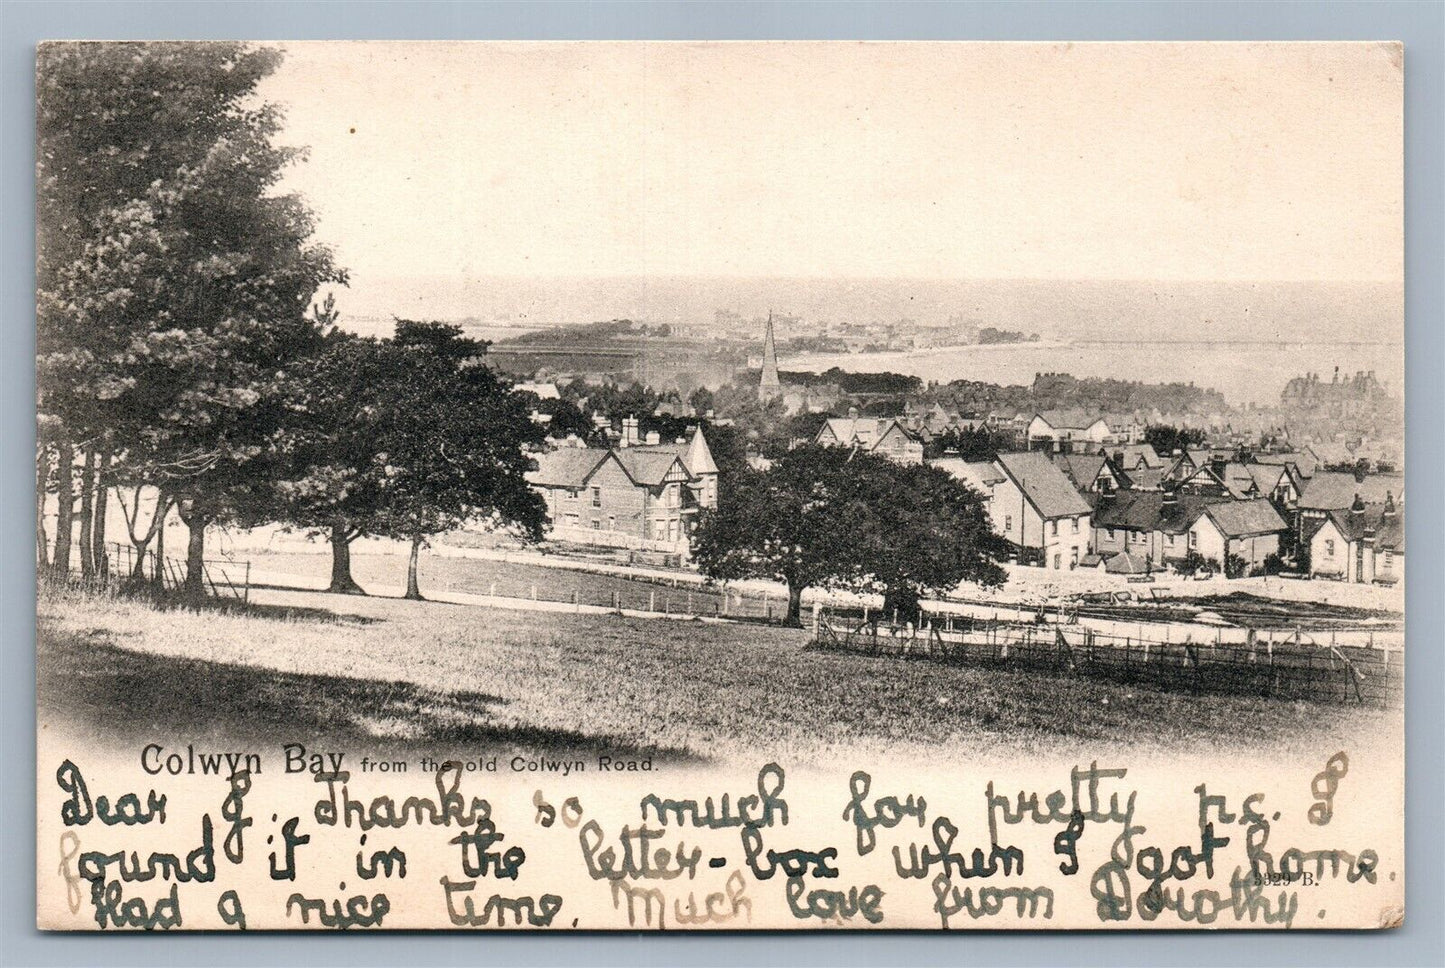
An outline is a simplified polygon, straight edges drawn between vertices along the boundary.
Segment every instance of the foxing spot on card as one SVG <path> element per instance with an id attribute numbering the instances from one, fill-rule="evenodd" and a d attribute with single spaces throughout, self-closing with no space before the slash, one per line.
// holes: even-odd
<path id="1" fill-rule="evenodd" d="M 535 43 L 62 43 L 37 50 L 37 924 L 59 930 L 1367 928 L 1399 925 L 1403 910 L 1404 450 L 1401 46 L 1393 44 Z"/>

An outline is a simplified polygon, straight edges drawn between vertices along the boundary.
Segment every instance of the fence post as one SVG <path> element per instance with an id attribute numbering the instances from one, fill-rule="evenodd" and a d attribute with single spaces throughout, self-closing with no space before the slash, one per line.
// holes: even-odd
<path id="1" fill-rule="evenodd" d="M 245 580 L 244 599 L 245 603 L 249 604 L 249 592 L 250 580 L 249 576 L 250 572 L 251 564 L 248 559 L 245 564 Z"/>
<path id="2" fill-rule="evenodd" d="M 649 612 L 655 612 L 655 590 L 649 590 L 649 604 L 648 608 Z"/>

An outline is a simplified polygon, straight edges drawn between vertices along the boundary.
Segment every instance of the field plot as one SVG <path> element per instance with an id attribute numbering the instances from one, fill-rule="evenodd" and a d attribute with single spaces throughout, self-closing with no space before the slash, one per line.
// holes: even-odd
<path id="1" fill-rule="evenodd" d="M 479 557 L 424 555 L 418 567 L 422 594 L 452 592 L 611 607 L 660 612 L 759 619 L 780 617 L 786 607 L 785 598 L 754 593 L 742 594 L 693 582 L 607 574 L 593 571 Z M 330 555 L 285 552 L 258 555 L 251 558 L 259 584 L 289 585 L 291 576 L 309 579 L 308 587 L 325 587 L 330 571 Z M 370 592 L 386 595 L 400 594 L 405 586 L 407 559 L 400 555 L 355 555 L 352 560 L 352 576 Z"/>
<path id="2" fill-rule="evenodd" d="M 781 757 L 795 763 L 831 764 L 900 758 L 1001 759 L 1018 755 L 1139 755 L 1221 743 L 1236 751 L 1288 755 L 1367 735 L 1385 741 L 1399 730 L 1399 711 L 1175 692 L 1048 675 L 805 652 L 807 633 L 760 625 L 556 614 L 261 589 L 249 613 L 161 612 L 137 602 L 42 590 L 39 605 L 38 664 L 40 713 L 113 732 L 123 722 L 139 736 L 230 737 L 328 736 L 382 750 L 402 747 L 446 754 L 537 750 L 605 752 L 689 761 L 731 761 Z"/>

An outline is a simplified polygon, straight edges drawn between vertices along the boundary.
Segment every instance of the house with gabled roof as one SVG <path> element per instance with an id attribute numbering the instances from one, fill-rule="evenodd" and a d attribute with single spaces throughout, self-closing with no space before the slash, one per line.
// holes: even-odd
<path id="1" fill-rule="evenodd" d="M 686 552 L 688 531 L 699 509 L 695 487 L 698 482 L 677 453 L 637 448 L 565 448 L 536 455 L 537 468 L 527 474 L 528 483 L 544 498 L 555 537 L 594 544 L 682 552 Z"/>
<path id="2" fill-rule="evenodd" d="M 1065 475 L 1079 492 L 1084 494 L 1123 489 L 1130 485 L 1129 476 L 1115 465 L 1110 458 L 1100 454 L 1053 454 L 1053 462 Z"/>
<path id="3" fill-rule="evenodd" d="M 697 426 L 692 428 L 687 438 L 678 440 L 670 444 L 645 444 L 626 448 L 633 452 L 653 452 L 674 454 L 680 458 L 691 478 L 689 486 L 693 491 L 697 507 L 714 510 L 717 506 L 719 470 L 715 462 L 702 427 Z"/>
<path id="4" fill-rule="evenodd" d="M 1198 467 L 1177 484 L 1183 493 L 1198 493 L 1244 500 L 1261 496 L 1255 477 L 1244 463 L 1216 457 Z"/>
<path id="5" fill-rule="evenodd" d="M 1034 414 L 1027 425 L 1026 435 L 1027 449 L 1064 453 L 1093 450 L 1116 439 L 1103 419 L 1081 410 L 1074 409 L 1060 410 L 1043 410 Z"/>
<path id="6" fill-rule="evenodd" d="M 814 439 L 814 443 L 823 446 L 843 447 L 876 454 L 902 464 L 922 464 L 924 459 L 923 442 L 897 418 L 860 417 L 853 409 L 847 418 L 827 418 Z"/>
<path id="7" fill-rule="evenodd" d="M 1344 511 L 1350 509 L 1358 497 L 1366 506 L 1383 506 L 1388 498 L 1391 503 L 1404 506 L 1404 476 L 1399 474 L 1355 474 L 1343 472 L 1317 470 L 1303 484 L 1297 501 L 1295 525 L 1298 539 L 1303 545 L 1329 515 L 1330 511 Z"/>
<path id="8" fill-rule="evenodd" d="M 1223 566 L 1231 554 L 1243 559 L 1249 568 L 1261 567 L 1269 554 L 1278 554 L 1288 526 L 1269 501 L 1262 499 L 1238 500 L 1225 496 L 1184 493 L 1171 488 L 1161 491 L 1128 491 L 1115 494 L 1100 494 L 1095 500 L 1093 519 L 1093 544 L 1095 552 L 1104 557 L 1123 552 L 1147 558 L 1157 566 L 1178 564 L 1192 552 Z"/>
<path id="9" fill-rule="evenodd" d="M 1065 474 L 1043 452 L 1000 453 L 993 462 L 1001 477 L 992 485 L 989 512 L 994 531 L 1008 540 L 1018 549 L 1020 561 L 1056 570 L 1073 569 L 1089 551 L 1089 519 L 1092 508 Z"/>
<path id="10" fill-rule="evenodd" d="M 1116 466 L 1127 473 L 1142 469 L 1166 469 L 1165 459 L 1159 455 L 1153 446 L 1147 443 L 1134 443 L 1132 444 L 1106 445 L 1099 448 L 1099 453 L 1112 457 Z"/>
<path id="11" fill-rule="evenodd" d="M 1394 584 L 1404 579 L 1405 536 L 1403 507 L 1395 503 L 1388 492 L 1384 504 L 1368 505 L 1358 495 L 1347 510 L 1329 509 L 1322 518 L 1312 520 L 1302 538 L 1310 550 L 1309 576 L 1334 578 L 1350 582 Z"/>

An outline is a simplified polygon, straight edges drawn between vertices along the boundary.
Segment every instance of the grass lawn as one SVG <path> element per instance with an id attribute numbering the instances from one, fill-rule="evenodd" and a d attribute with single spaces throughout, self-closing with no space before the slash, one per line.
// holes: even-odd
<path id="1" fill-rule="evenodd" d="M 520 598 L 536 597 L 548 600 L 578 603 L 612 607 L 614 593 L 619 595 L 623 608 L 686 611 L 690 604 L 694 614 L 715 615 L 722 601 L 720 589 L 704 589 L 684 582 L 675 588 L 663 581 L 654 582 L 563 567 L 546 567 L 531 563 L 480 558 L 454 557 L 423 553 L 419 563 L 419 581 L 423 595 L 453 591 L 482 595 L 492 594 Z M 407 557 L 403 555 L 357 554 L 352 561 L 353 578 L 371 593 L 400 594 L 405 588 Z M 323 585 L 330 577 L 331 555 L 325 550 L 317 554 L 285 552 L 250 556 L 254 573 L 263 584 L 267 574 L 311 576 Z M 767 606 L 760 597 L 750 595 L 741 601 L 734 595 L 729 605 L 729 614 L 762 618 Z M 787 604 L 777 595 L 769 601 L 777 617 Z"/>
<path id="2" fill-rule="evenodd" d="M 803 651 L 806 634 L 777 627 L 546 613 L 263 589 L 251 613 L 157 611 L 144 603 L 41 590 L 38 612 L 38 687 L 41 712 L 110 733 L 202 739 L 339 738 L 381 750 L 613 752 L 687 761 L 778 758 L 821 765 L 888 758 L 1000 760 L 1030 754 L 1104 756 L 1127 749 L 1138 753 L 1219 748 L 1279 755 L 1366 734 L 1382 739 L 1399 730 L 1399 711 L 1153 691 L 1143 687 Z"/>

